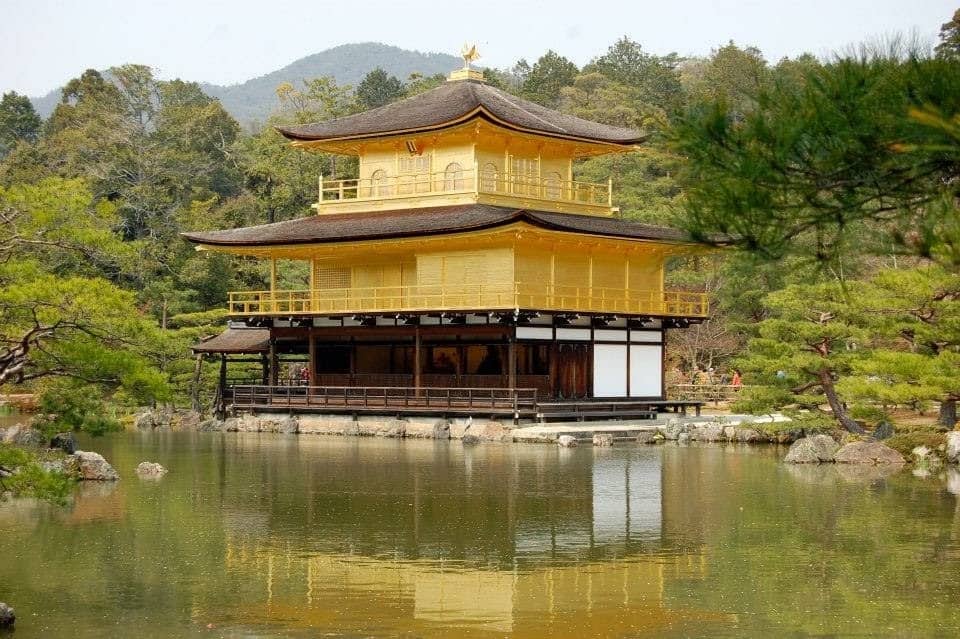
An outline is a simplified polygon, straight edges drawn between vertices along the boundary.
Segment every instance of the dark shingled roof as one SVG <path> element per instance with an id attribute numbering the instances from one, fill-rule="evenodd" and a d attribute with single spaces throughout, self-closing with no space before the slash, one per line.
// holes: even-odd
<path id="1" fill-rule="evenodd" d="M 626 145 L 641 143 L 646 137 L 634 130 L 597 123 L 555 111 L 512 95 L 478 81 L 449 81 L 434 89 L 406 99 L 358 114 L 301 126 L 277 127 L 279 132 L 290 139 L 308 141 L 366 137 L 407 131 L 439 129 L 467 119 L 475 113 L 501 124 L 556 137 L 572 138 Z"/>
<path id="2" fill-rule="evenodd" d="M 524 222 L 545 229 L 592 235 L 642 240 L 655 240 L 679 242 L 689 241 L 688 236 L 676 229 L 636 223 L 618 218 L 518 209 L 477 204 L 440 207 L 324 215 L 317 215 L 269 224 L 219 231 L 182 233 L 185 238 L 196 243 L 221 246 L 254 246 L 357 241 L 403 237 L 437 235 L 493 228 L 517 222 Z"/>
<path id="3" fill-rule="evenodd" d="M 216 353 L 239 354 L 268 352 L 269 348 L 270 330 L 263 328 L 228 328 L 220 334 L 193 346 L 192 350 L 196 353 Z"/>

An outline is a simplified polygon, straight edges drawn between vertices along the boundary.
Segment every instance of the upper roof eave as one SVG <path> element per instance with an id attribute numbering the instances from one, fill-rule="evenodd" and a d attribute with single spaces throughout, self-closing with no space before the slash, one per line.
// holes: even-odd
<path id="1" fill-rule="evenodd" d="M 479 114 L 503 126 L 533 134 L 581 141 L 625 145 L 639 144 L 647 137 L 635 130 L 594 122 L 556 111 L 507 93 L 483 83 L 470 80 L 461 80 L 446 83 L 429 91 L 375 109 L 322 122 L 302 125 L 277 127 L 278 131 L 288 139 L 303 141 L 323 141 L 363 139 L 446 128 L 465 121 Z"/>

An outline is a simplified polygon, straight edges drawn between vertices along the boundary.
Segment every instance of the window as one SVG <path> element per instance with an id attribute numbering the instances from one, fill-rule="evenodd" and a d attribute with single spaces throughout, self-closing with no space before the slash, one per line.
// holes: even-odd
<path id="1" fill-rule="evenodd" d="M 560 199 L 562 191 L 562 176 L 557 172 L 551 172 L 545 177 L 544 182 L 545 189 L 544 193 L 547 198 L 554 199 Z"/>
<path id="2" fill-rule="evenodd" d="M 321 297 L 329 299 L 342 299 L 348 296 L 351 285 L 351 269 L 342 267 L 330 267 L 317 264 L 315 268 L 314 273 L 313 286 L 314 290 L 322 291 Z"/>
<path id="3" fill-rule="evenodd" d="M 490 192 L 494 192 L 498 191 L 498 171 L 497 166 L 493 163 L 487 162 L 483 167 L 481 173 L 481 183 L 480 187 L 481 191 Z"/>
<path id="4" fill-rule="evenodd" d="M 463 170 L 459 163 L 454 162 L 447 165 L 444 172 L 444 191 L 461 190 L 466 188 L 466 184 L 464 179 Z"/>
<path id="5" fill-rule="evenodd" d="M 511 181 L 513 185 L 513 192 L 518 194 L 537 195 L 539 190 L 539 161 L 535 158 L 528 158 L 511 156 Z"/>
<path id="6" fill-rule="evenodd" d="M 398 193 L 403 194 L 422 193 L 430 191 L 431 156 L 428 154 L 404 156 L 399 158 L 399 162 Z"/>
<path id="7" fill-rule="evenodd" d="M 371 194 L 375 197 L 391 195 L 391 189 L 388 183 L 388 177 L 385 170 L 379 169 L 374 172 L 371 176 Z"/>

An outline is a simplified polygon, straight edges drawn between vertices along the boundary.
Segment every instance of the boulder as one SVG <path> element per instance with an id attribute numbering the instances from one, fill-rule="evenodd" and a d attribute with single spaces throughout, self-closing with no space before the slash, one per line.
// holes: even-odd
<path id="1" fill-rule="evenodd" d="M 680 434 L 685 431 L 685 427 L 677 418 L 671 418 L 665 425 L 658 427 L 658 431 L 663 435 L 664 439 L 669 440 L 677 440 Z"/>
<path id="2" fill-rule="evenodd" d="M 737 429 L 732 426 L 727 426 L 723 428 L 723 435 L 726 440 L 730 441 L 734 441 L 736 438 L 736 433 Z"/>
<path id="3" fill-rule="evenodd" d="M 94 452 L 77 451 L 74 455 L 78 462 L 80 479 L 84 480 L 101 481 L 114 481 L 119 480 L 119 476 L 113 467 L 99 454 Z"/>
<path id="4" fill-rule="evenodd" d="M 686 444 L 693 440 L 691 433 L 685 431 L 678 434 L 677 443 L 680 444 Z"/>
<path id="5" fill-rule="evenodd" d="M 760 441 L 763 439 L 759 432 L 757 430 L 749 428 L 734 428 L 734 436 L 730 439 L 744 443 L 750 443 Z"/>
<path id="6" fill-rule="evenodd" d="M 960 463 L 960 431 L 951 431 L 946 434 L 946 456 L 948 461 L 952 463 Z"/>
<path id="7" fill-rule="evenodd" d="M 136 471 L 137 475 L 143 478 L 159 478 L 167 474 L 168 470 L 158 463 L 145 461 L 138 464 Z"/>
<path id="8" fill-rule="evenodd" d="M 10 629 L 14 627 L 16 618 L 14 609 L 5 603 L 0 602 L 0 629 Z"/>
<path id="9" fill-rule="evenodd" d="M 56 434 L 52 437 L 49 443 L 49 448 L 61 450 L 69 455 L 75 454 L 77 447 L 76 438 L 72 432 L 64 432 Z"/>
<path id="10" fill-rule="evenodd" d="M 152 430 L 160 426 L 153 411 L 148 410 L 141 413 L 136 414 L 134 418 L 134 425 L 137 430 Z"/>
<path id="11" fill-rule="evenodd" d="M 657 441 L 656 432 L 652 431 L 642 431 L 637 434 L 636 439 L 637 444 L 655 444 Z"/>
<path id="12" fill-rule="evenodd" d="M 593 435 L 593 445 L 601 447 L 608 447 L 613 446 L 614 442 L 614 438 L 612 434 L 602 433 L 597 433 Z"/>
<path id="13" fill-rule="evenodd" d="M 723 424 L 711 423 L 705 424 L 698 424 L 691 429 L 691 436 L 698 441 L 709 442 L 718 442 L 724 440 L 724 429 Z"/>
<path id="14" fill-rule="evenodd" d="M 450 439 L 449 424 L 446 419 L 431 419 L 413 417 L 407 420 L 405 437 L 409 438 L 426 439 Z"/>
<path id="15" fill-rule="evenodd" d="M 805 437 L 794 442 L 783 460 L 788 463 L 815 463 L 832 462 L 839 446 L 832 438 L 826 435 L 816 435 Z"/>
<path id="16" fill-rule="evenodd" d="M 576 447 L 578 443 L 576 438 L 570 435 L 560 435 L 557 440 L 557 444 L 561 447 L 567 448 Z"/>
<path id="17" fill-rule="evenodd" d="M 501 422 L 489 420 L 487 421 L 474 421 L 467 429 L 464 435 L 472 435 L 476 437 L 481 441 L 494 442 L 507 442 L 512 441 L 512 430 L 501 423 Z"/>
<path id="18" fill-rule="evenodd" d="M 239 420 L 236 418 L 229 418 L 223 421 L 223 431 L 228 432 L 237 432 L 238 428 Z"/>
<path id="19" fill-rule="evenodd" d="M 904 464 L 905 460 L 899 452 L 879 442 L 858 441 L 846 444 L 836 454 L 834 458 L 837 463 L 850 464 Z"/>
<path id="20" fill-rule="evenodd" d="M 218 419 L 212 418 L 201 421 L 196 428 L 200 432 L 220 432 L 224 430 L 225 426 L 225 421 Z"/>
<path id="21" fill-rule="evenodd" d="M 475 435 L 467 433 L 460 438 L 463 445 L 473 445 L 479 443 L 480 439 Z"/>
<path id="22" fill-rule="evenodd" d="M 57 459 L 42 461 L 40 463 L 41 468 L 47 472 L 57 473 L 62 474 L 75 479 L 81 479 L 80 474 L 79 461 L 74 455 L 70 455 L 61 459 Z"/>
<path id="23" fill-rule="evenodd" d="M 46 445 L 46 438 L 38 431 L 25 424 L 19 424 L 8 428 L 4 435 L 3 442 L 20 446 L 29 446 L 40 447 Z"/>

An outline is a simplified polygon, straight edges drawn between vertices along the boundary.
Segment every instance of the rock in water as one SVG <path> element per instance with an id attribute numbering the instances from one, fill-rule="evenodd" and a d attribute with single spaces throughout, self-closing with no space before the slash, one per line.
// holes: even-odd
<path id="1" fill-rule="evenodd" d="M 960 431 L 952 431 L 947 433 L 946 438 L 946 455 L 949 462 L 956 463 L 960 463 Z"/>
<path id="2" fill-rule="evenodd" d="M 636 440 L 638 444 L 652 444 L 656 443 L 656 433 L 652 431 L 642 431 L 637 434 Z"/>
<path id="3" fill-rule="evenodd" d="M 50 441 L 49 446 L 52 449 L 59 449 L 71 456 L 77 449 L 76 438 L 72 432 L 65 432 L 54 435 Z"/>
<path id="4" fill-rule="evenodd" d="M 16 617 L 14 609 L 5 603 L 0 602 L 0 629 L 9 629 L 14 627 Z"/>
<path id="5" fill-rule="evenodd" d="M 873 440 L 881 441 L 889 438 L 894 435 L 894 429 L 890 421 L 882 420 L 877 425 L 872 435 Z"/>
<path id="6" fill-rule="evenodd" d="M 800 464 L 805 463 L 818 463 L 831 462 L 835 460 L 835 454 L 840 446 L 830 437 L 826 435 L 815 435 L 797 440 L 791 445 L 784 459 L 786 463 Z"/>
<path id="7" fill-rule="evenodd" d="M 577 446 L 577 441 L 575 437 L 568 435 L 562 435 L 557 439 L 557 443 L 559 446 L 568 448 Z"/>
<path id="8" fill-rule="evenodd" d="M 593 445 L 601 447 L 608 447 L 613 446 L 614 439 L 612 434 L 605 434 L 597 433 L 593 435 Z"/>
<path id="9" fill-rule="evenodd" d="M 76 451 L 73 456 L 79 461 L 79 467 L 80 479 L 84 480 L 103 481 L 114 481 L 119 480 L 119 476 L 113 467 L 100 455 L 94 452 Z"/>
<path id="10" fill-rule="evenodd" d="M 144 478 L 159 478 L 168 473 L 168 470 L 158 463 L 144 461 L 137 465 L 136 471 L 137 475 Z"/>
<path id="11" fill-rule="evenodd" d="M 879 442 L 871 442 L 861 441 L 851 443 L 844 446 L 836 453 L 835 458 L 836 463 L 855 464 L 904 464 L 905 460 L 900 453 Z"/>

